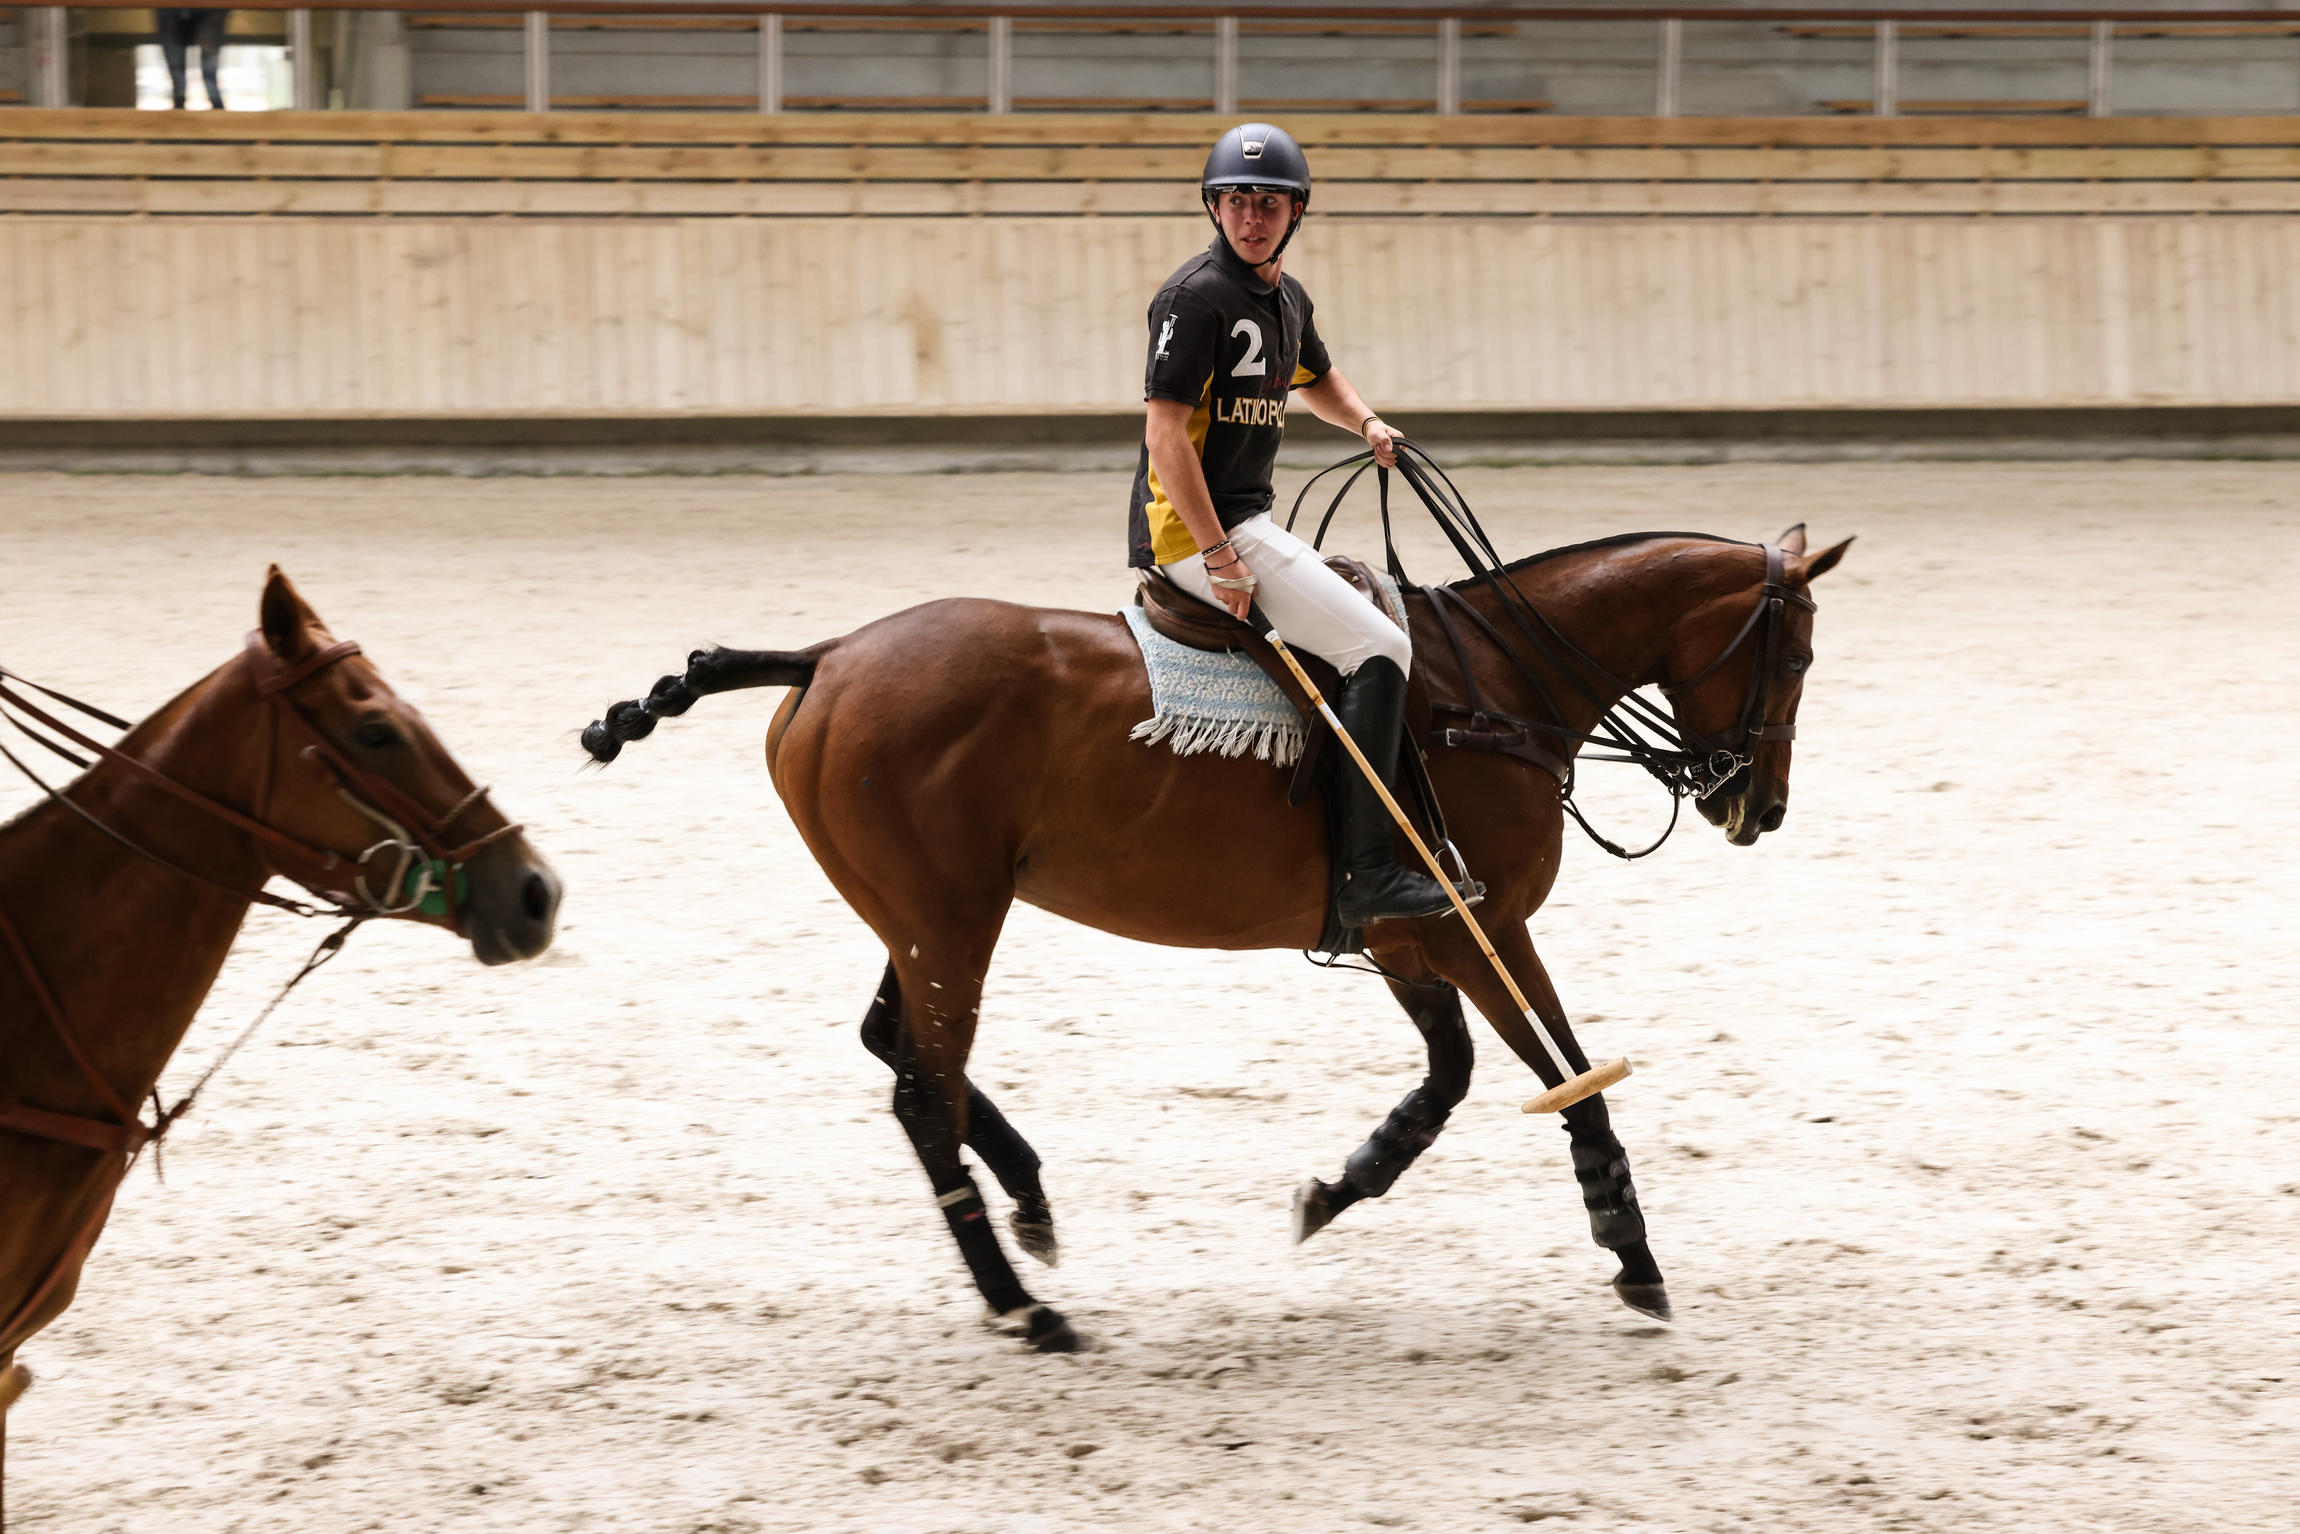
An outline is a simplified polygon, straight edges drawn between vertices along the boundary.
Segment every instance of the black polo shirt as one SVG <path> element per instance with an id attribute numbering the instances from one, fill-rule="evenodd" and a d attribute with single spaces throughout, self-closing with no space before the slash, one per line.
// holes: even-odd
<path id="1" fill-rule="evenodd" d="M 1148 311 L 1150 342 L 1144 396 L 1194 405 L 1188 426 L 1220 524 L 1227 529 L 1274 505 L 1272 474 L 1291 389 L 1318 381 L 1331 366 L 1314 326 L 1313 307 L 1299 281 L 1285 274 L 1274 289 L 1236 258 L 1218 235 L 1209 248 L 1186 263 L 1161 286 Z M 1152 468 L 1146 441 L 1133 486 L 1129 522 L 1130 566 L 1172 563 L 1199 551 Z"/>

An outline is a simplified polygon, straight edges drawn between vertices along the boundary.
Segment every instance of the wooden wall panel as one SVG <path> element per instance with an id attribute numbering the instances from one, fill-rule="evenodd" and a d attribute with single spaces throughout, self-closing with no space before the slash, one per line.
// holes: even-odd
<path id="1" fill-rule="evenodd" d="M 1138 398 L 1147 300 L 1160 278 L 1203 242 L 1196 219 L 599 220 L 123 219 L 25 217 L 0 224 L 0 411 L 9 416 L 520 414 L 1129 408 Z M 2300 402 L 2300 215 L 2238 218 L 1692 219 L 1358 219 L 1311 226 L 1294 255 L 1336 356 L 1384 409 Z"/>

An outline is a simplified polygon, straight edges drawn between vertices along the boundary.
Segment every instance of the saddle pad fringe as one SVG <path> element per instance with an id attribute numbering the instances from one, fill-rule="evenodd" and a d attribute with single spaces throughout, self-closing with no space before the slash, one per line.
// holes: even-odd
<path id="1" fill-rule="evenodd" d="M 1153 714 L 1132 728 L 1129 738 L 1151 745 L 1166 743 L 1180 756 L 1210 751 L 1228 757 L 1252 756 L 1284 769 L 1299 760 L 1307 739 L 1300 717 L 1277 685 L 1245 654 L 1199 651 L 1174 642 L 1153 630 L 1139 607 L 1130 607 L 1120 610 L 1143 654 L 1152 692 Z"/>

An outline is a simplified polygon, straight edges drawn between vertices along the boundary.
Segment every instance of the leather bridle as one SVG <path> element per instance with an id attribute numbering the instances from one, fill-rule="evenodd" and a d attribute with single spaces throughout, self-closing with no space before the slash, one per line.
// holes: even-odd
<path id="1" fill-rule="evenodd" d="M 155 1087 L 149 1124 L 95 1067 L 7 912 L 0 907 L 0 938 L 81 1077 L 112 1118 L 103 1120 L 0 1099 L 0 1129 L 84 1148 L 112 1158 L 108 1183 L 42 1280 L 0 1325 L 0 1361 L 12 1354 L 28 1321 L 86 1256 L 105 1222 L 120 1183 L 147 1145 L 155 1149 L 219 1070 L 298 983 L 336 954 L 356 927 L 377 917 L 459 916 L 465 865 L 491 844 L 521 830 L 515 822 L 459 842 L 451 828 L 488 795 L 482 784 L 444 813 L 435 813 L 340 750 L 291 697 L 296 687 L 362 650 L 355 641 L 337 641 L 291 666 L 282 666 L 259 630 L 248 635 L 243 658 L 271 729 L 252 815 L 230 807 L 73 727 L 10 687 L 11 682 L 122 730 L 126 721 L 0 668 L 0 716 L 47 750 L 84 769 L 93 763 L 24 723 L 26 718 L 256 842 L 266 873 L 290 878 L 327 903 L 319 905 L 236 886 L 169 858 L 101 820 L 44 780 L 3 744 L 0 753 L 53 801 L 129 851 L 161 867 L 242 900 L 301 915 L 344 918 L 299 970 L 172 1107 L 164 1107 Z M 273 777 L 283 733 L 305 738 L 297 758 L 312 763 L 351 807 L 384 830 L 384 837 L 356 854 L 315 844 L 270 823 Z M 370 884 L 371 864 L 390 871 Z"/>
<path id="2" fill-rule="evenodd" d="M 1690 731 L 1673 715 L 1639 696 L 1630 680 L 1616 677 L 1565 636 L 1519 589 L 1459 489 L 1420 446 L 1401 438 L 1396 441 L 1397 468 L 1472 573 L 1459 583 L 1418 586 L 1465 679 L 1465 702 L 1433 701 L 1433 712 L 1462 718 L 1465 726 L 1433 729 L 1430 744 L 1507 754 L 1541 768 L 1559 780 L 1562 806 L 1597 845 L 1619 858 L 1636 859 L 1655 853 L 1673 831 L 1684 799 L 1707 799 L 1752 765 L 1760 742 L 1794 739 L 1794 725 L 1767 723 L 1788 603 L 1813 611 L 1815 602 L 1786 585 L 1784 551 L 1776 544 L 1763 544 L 1767 575 L 1749 616 L 1720 653 L 1684 684 L 1659 684 L 1673 705 L 1717 672 L 1755 634 L 1758 648 L 1741 709 L 1729 726 L 1711 736 Z M 1626 762 L 1642 767 L 1672 794 L 1670 823 L 1650 845 L 1633 853 L 1592 827 L 1574 800 L 1575 772 L 1580 761 Z M 1552 717 L 1547 722 L 1485 708 L 1462 636 L 1465 625 L 1499 652 Z M 1357 465 L 1335 494 L 1311 542 L 1320 545 L 1344 498 L 1368 468 L 1376 468 L 1385 551 L 1391 575 L 1408 587 L 1390 529 L 1387 469 L 1378 469 L 1371 450 L 1340 460 L 1305 484 L 1287 521 L 1290 529 L 1311 489 L 1328 474 Z M 1565 726 L 1566 712 L 1530 656 L 1543 661 L 1598 714 L 1590 731 Z M 1472 605 L 1457 587 L 1482 584 L 1494 592 L 1514 636 Z"/>
<path id="3" fill-rule="evenodd" d="M 1712 737 L 1687 733 L 1687 741 L 1710 750 L 1719 763 L 1730 757 L 1733 767 L 1716 786 L 1753 763 L 1756 747 L 1767 742 L 1791 742 L 1797 737 L 1794 723 L 1768 723 L 1788 606 L 1794 605 L 1810 613 L 1818 608 L 1812 597 L 1793 590 L 1786 582 L 1784 552 L 1777 544 L 1763 544 L 1767 572 L 1755 607 L 1728 645 L 1706 666 L 1684 683 L 1661 683 L 1660 690 L 1676 704 L 1708 680 L 1754 634 L 1758 643 L 1743 701 L 1734 723 Z"/>

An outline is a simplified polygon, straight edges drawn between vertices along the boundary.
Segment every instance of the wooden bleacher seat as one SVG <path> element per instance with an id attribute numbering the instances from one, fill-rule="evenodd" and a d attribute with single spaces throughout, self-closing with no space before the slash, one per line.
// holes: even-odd
<path id="1" fill-rule="evenodd" d="M 1911 116 L 2082 116 L 2088 109 L 2088 102 L 2081 99 L 1952 100 L 1906 99 L 1897 103 L 1898 113 Z M 1871 115 L 1875 104 L 1871 99 L 1821 100 L 1815 104 L 1826 112 L 1850 115 Z"/>
<path id="2" fill-rule="evenodd" d="M 1174 111 L 988 114 L 918 110 L 754 113 L 749 98 L 562 95 L 549 117 L 517 112 L 513 95 L 433 96 L 429 112 L 134 113 L 130 111 L 13 109 L 0 116 L 0 215 L 656 218 L 837 216 L 1189 216 L 1204 143 L 1226 119 Z M 1841 117 L 1670 120 L 1304 112 L 1287 118 L 1317 160 L 1324 217 L 1730 217 L 2300 213 L 2300 124 L 2289 118 Z"/>
<path id="3" fill-rule="evenodd" d="M 553 110 L 748 110 L 756 108 L 756 96 L 609 94 L 553 95 Z M 802 95 L 785 97 L 786 111 L 891 112 L 963 112 L 983 110 L 981 97 L 909 96 L 864 97 Z M 1015 97 L 1012 104 L 1016 112 L 1207 113 L 1214 107 L 1208 98 L 1128 98 Z M 1273 113 L 1430 114 L 1436 104 L 1430 100 L 1360 98 L 1264 99 L 1242 100 L 1240 111 Z M 525 97 L 517 93 L 430 92 L 417 95 L 416 106 L 433 109 L 524 109 Z M 1464 101 L 1466 114 L 1537 114 L 1552 111 L 1554 102 L 1544 99 Z"/>
<path id="4" fill-rule="evenodd" d="M 552 30 L 606 31 L 756 32 L 756 18 L 737 16 L 660 16 L 552 14 Z M 522 30 L 525 18 L 513 13 L 409 13 L 404 22 L 412 30 Z"/>
<path id="5" fill-rule="evenodd" d="M 2089 38 L 2089 22 L 1935 22 L 1901 21 L 1897 30 L 1901 40 L 2041 38 Z M 2256 22 L 2191 22 L 2185 21 L 2113 21 L 2114 34 L 2119 38 L 2217 38 L 2284 37 L 2300 35 L 2300 22 L 2267 20 Z M 1782 23 L 1777 29 L 1785 35 L 1808 39 L 1868 39 L 1874 35 L 1874 23 Z"/>
<path id="6" fill-rule="evenodd" d="M 2300 22 L 2282 21 L 2194 23 L 2183 22 L 2114 22 L 2114 33 L 2119 38 L 2173 39 L 2182 38 L 2240 38 L 2300 36 Z"/>
<path id="7" fill-rule="evenodd" d="M 575 111 L 607 110 L 622 111 L 744 111 L 757 109 L 757 96 L 611 94 L 553 95 L 551 101 L 554 110 Z M 523 93 L 424 93 L 415 97 L 417 106 L 430 108 L 523 110 L 526 104 Z"/>
<path id="8" fill-rule="evenodd" d="M 785 33 L 844 34 L 899 33 L 977 34 L 987 31 L 985 18 L 961 16 L 908 18 L 784 16 Z M 1136 36 L 1211 36 L 1216 29 L 1212 21 L 1017 17 L 1013 29 L 1017 33 Z M 757 30 L 756 16 L 691 16 L 626 13 L 551 16 L 554 30 L 719 31 Z M 1433 23 L 1386 21 L 1252 19 L 1241 19 L 1240 33 L 1251 36 L 1384 36 L 1425 39 L 1433 34 Z M 517 13 L 409 12 L 405 24 L 418 30 L 518 30 L 525 24 Z M 1461 27 L 1464 38 L 1510 36 L 1516 31 L 1512 24 L 1469 22 Z"/>
<path id="9" fill-rule="evenodd" d="M 1920 39 L 2084 38 L 2090 36 L 2088 23 L 1921 22 L 1901 21 L 1896 32 L 1901 41 Z M 1874 36 L 1874 23 L 1785 23 L 1777 29 L 1788 36 L 1812 40 L 1869 39 Z"/>

